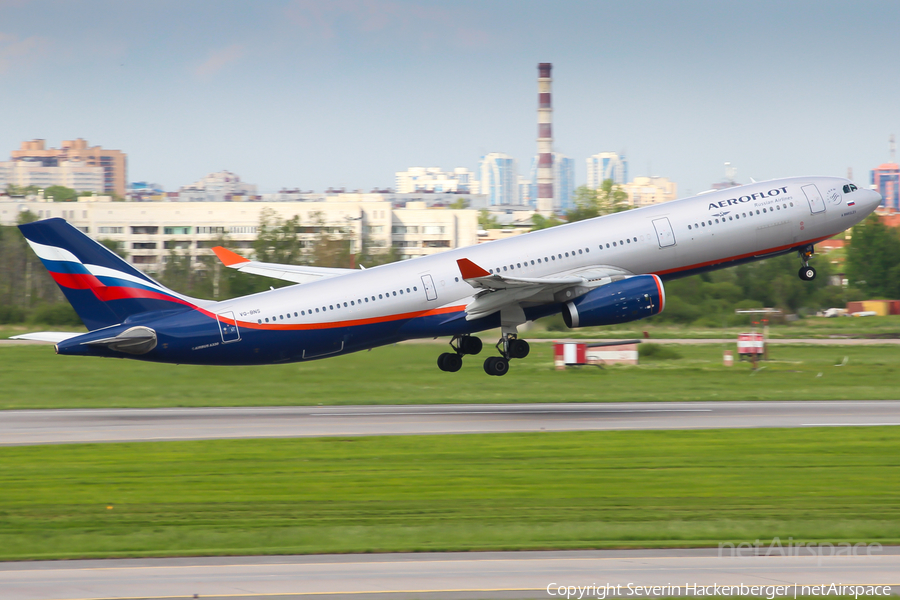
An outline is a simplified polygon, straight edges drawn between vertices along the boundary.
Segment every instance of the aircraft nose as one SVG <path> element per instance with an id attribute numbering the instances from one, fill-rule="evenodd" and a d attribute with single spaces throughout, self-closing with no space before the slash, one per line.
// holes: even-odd
<path id="1" fill-rule="evenodd" d="M 870 212 L 874 210 L 882 203 L 883 199 L 880 193 L 874 190 L 861 190 L 865 192 L 864 201 L 864 205 Z"/>

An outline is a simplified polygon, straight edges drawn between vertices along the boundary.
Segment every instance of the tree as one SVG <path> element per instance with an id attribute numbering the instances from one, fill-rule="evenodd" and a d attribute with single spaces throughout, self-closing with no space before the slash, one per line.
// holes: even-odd
<path id="1" fill-rule="evenodd" d="M 469 200 L 466 198 L 459 198 L 451 203 L 448 208 L 452 209 L 459 210 L 468 208 L 470 204 Z"/>
<path id="2" fill-rule="evenodd" d="M 284 220 L 277 216 L 274 210 L 266 208 L 261 211 L 257 239 L 253 245 L 255 259 L 262 262 L 286 264 L 304 264 L 300 240 L 298 236 L 300 229 L 300 216 L 296 215 L 290 219 Z"/>
<path id="3" fill-rule="evenodd" d="M 314 244 L 310 255 L 315 266 L 326 267 L 347 268 L 351 266 L 350 251 L 350 241 L 347 237 L 345 232 L 337 228 L 333 232 L 327 227 L 322 213 L 317 212 L 312 214 L 314 226 L 314 230 L 318 233 L 318 238 Z"/>
<path id="4" fill-rule="evenodd" d="M 491 229 L 498 229 L 503 227 L 497 222 L 497 218 L 486 209 L 480 209 L 478 219 L 479 228 L 484 230 Z"/>
<path id="5" fill-rule="evenodd" d="M 118 256 L 124 260 L 127 260 L 128 254 L 124 247 L 123 242 L 106 238 L 97 240 L 99 243 L 116 254 Z"/>
<path id="6" fill-rule="evenodd" d="M 78 196 L 78 192 L 75 190 L 64 186 L 54 185 L 55 186 L 50 186 L 44 190 L 44 196 L 47 198 L 51 198 L 55 202 L 68 202 L 75 201 Z"/>
<path id="7" fill-rule="evenodd" d="M 595 189 L 583 185 L 575 190 L 575 207 L 566 213 L 568 223 L 628 210 L 627 199 L 627 193 L 611 179 L 605 179 L 600 187 Z"/>
<path id="8" fill-rule="evenodd" d="M 536 213 L 531 216 L 532 224 L 532 231 L 544 229 L 556 226 L 562 224 L 562 221 L 555 216 L 545 217 L 537 213 Z"/>
<path id="9" fill-rule="evenodd" d="M 852 228 L 852 237 L 847 250 L 846 270 L 851 285 L 857 286 L 868 295 L 892 298 L 900 297 L 900 238 L 897 231 L 888 227 L 874 214 Z"/>

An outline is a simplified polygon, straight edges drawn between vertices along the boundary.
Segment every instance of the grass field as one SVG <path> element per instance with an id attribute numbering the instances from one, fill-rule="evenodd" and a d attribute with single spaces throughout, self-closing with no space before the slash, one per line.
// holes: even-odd
<path id="1" fill-rule="evenodd" d="M 463 369 L 456 374 L 438 371 L 435 361 L 446 346 L 440 343 L 402 344 L 320 361 L 274 366 L 232 368 L 162 365 L 126 360 L 55 356 L 50 346 L 0 346 L 0 409 L 102 407 L 233 406 L 446 403 L 735 400 L 900 399 L 900 346 L 770 346 L 771 360 L 754 374 L 746 362 L 730 367 L 723 367 L 721 345 L 679 346 L 674 349 L 683 357 L 675 360 L 646 360 L 638 367 L 580 367 L 560 372 L 553 369 L 551 344 L 533 343 L 530 357 L 513 362 L 510 373 L 503 377 L 487 377 L 480 366 L 488 351 L 466 359 Z"/>
<path id="2" fill-rule="evenodd" d="M 795 541 L 900 542 L 900 427 L 828 429 L 601 432 L 219 441 L 17 447 L 0 447 L 0 559 L 393 551 L 692 546 L 793 537 Z"/>

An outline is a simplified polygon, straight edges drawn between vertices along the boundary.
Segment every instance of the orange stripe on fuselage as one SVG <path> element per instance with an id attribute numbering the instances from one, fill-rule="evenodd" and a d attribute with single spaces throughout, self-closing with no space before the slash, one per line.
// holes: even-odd
<path id="1" fill-rule="evenodd" d="M 284 324 L 254 323 L 243 321 L 235 321 L 239 326 L 252 329 L 277 330 L 293 331 L 298 330 L 315 330 L 357 326 L 403 320 L 454 313 L 465 309 L 464 305 L 455 306 L 375 317 L 322 323 L 296 324 Z M 203 312 L 214 317 L 213 313 Z"/>

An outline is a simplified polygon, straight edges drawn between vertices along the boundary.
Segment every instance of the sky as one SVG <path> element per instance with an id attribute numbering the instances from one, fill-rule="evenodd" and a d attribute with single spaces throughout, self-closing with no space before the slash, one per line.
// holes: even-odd
<path id="1" fill-rule="evenodd" d="M 868 185 L 870 169 L 889 160 L 888 137 L 900 130 L 900 1 L 764 0 L 579 1 L 485 0 L 472 1 L 354 0 L 0 0 L 0 161 L 25 140 L 44 138 L 51 147 L 74 138 L 128 153 L 130 181 L 156 181 L 172 192 L 214 171 L 230 170 L 265 193 L 285 188 L 321 191 L 329 187 L 369 190 L 394 186 L 394 173 L 415 166 L 476 169 L 480 155 L 502 151 L 515 157 L 524 176 L 537 150 L 537 63 L 553 63 L 554 150 L 576 159 L 576 183 L 586 181 L 585 158 L 601 151 L 625 152 L 631 176 L 665 176 L 678 183 L 679 197 L 700 192 L 725 176 L 725 161 L 735 165 L 739 183 L 797 175 L 846 175 L 851 167 L 856 182 Z"/>

